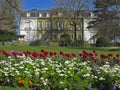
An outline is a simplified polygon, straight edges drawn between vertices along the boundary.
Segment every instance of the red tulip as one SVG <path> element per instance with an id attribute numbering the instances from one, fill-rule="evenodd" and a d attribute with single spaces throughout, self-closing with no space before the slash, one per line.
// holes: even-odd
<path id="1" fill-rule="evenodd" d="M 64 56 L 64 53 L 60 51 L 60 55 Z"/>
<path id="2" fill-rule="evenodd" d="M 34 53 L 33 51 L 32 56 L 36 58 L 38 57 L 38 54 L 35 52 Z"/>
<path id="3" fill-rule="evenodd" d="M 79 53 L 79 56 L 82 57 L 84 55 L 81 53 Z"/>
<path id="4" fill-rule="evenodd" d="M 104 60 L 103 62 L 101 62 L 102 65 L 106 65 L 105 64 Z"/>
<path id="5" fill-rule="evenodd" d="M 117 53 L 116 57 L 119 57 L 120 55 L 118 54 Z"/>
<path id="6" fill-rule="evenodd" d="M 76 57 L 76 54 L 75 53 L 71 53 L 72 57 Z"/>
<path id="7" fill-rule="evenodd" d="M 69 54 L 65 54 L 65 56 L 69 58 L 71 55 Z"/>
<path id="8" fill-rule="evenodd" d="M 52 57 L 54 54 L 54 52 L 49 52 L 49 55 Z"/>

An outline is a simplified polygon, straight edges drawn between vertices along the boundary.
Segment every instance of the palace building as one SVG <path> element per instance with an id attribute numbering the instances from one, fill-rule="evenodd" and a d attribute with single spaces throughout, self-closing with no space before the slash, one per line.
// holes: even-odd
<path id="1" fill-rule="evenodd" d="M 20 24 L 20 35 L 25 35 L 24 37 L 24 41 L 28 42 L 38 40 L 48 41 L 51 40 L 60 40 L 61 36 L 64 34 L 69 34 L 70 37 L 73 41 L 74 39 L 74 27 L 73 27 L 68 19 L 69 18 L 66 18 L 63 12 L 59 9 L 60 10 L 55 9 L 49 10 L 43 10 L 31 9 L 33 10 L 25 11 L 25 16 L 23 17 L 21 17 Z M 81 17 L 76 20 L 79 20 L 79 23 L 76 28 L 76 39 L 79 40 L 83 39 L 88 42 L 90 43 L 94 43 L 93 42 L 91 39 L 91 38 L 95 33 L 95 31 L 87 28 L 88 26 L 89 21 L 93 19 L 94 17 L 95 19 L 95 17 L 92 12 L 89 12 L 88 16 L 86 17 Z"/>

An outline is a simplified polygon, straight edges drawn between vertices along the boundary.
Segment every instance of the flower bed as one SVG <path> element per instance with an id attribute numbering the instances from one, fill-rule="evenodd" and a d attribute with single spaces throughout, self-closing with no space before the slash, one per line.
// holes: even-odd
<path id="1" fill-rule="evenodd" d="M 3 86 L 12 86 L 17 87 L 17 86 L 21 87 L 28 88 L 51 90 L 86 90 L 84 89 L 92 90 L 92 89 L 96 90 L 100 89 L 101 90 L 106 90 L 113 89 L 111 90 L 120 89 L 120 53 L 115 56 L 111 55 L 113 54 L 105 55 L 104 54 L 98 55 L 96 51 L 91 52 L 93 53 L 84 51 L 77 54 L 73 53 L 66 53 L 62 52 L 58 53 L 54 52 L 47 52 L 46 50 L 42 49 L 41 49 L 40 53 L 34 52 L 24 51 L 26 52 L 21 52 L 13 51 L 7 52 L 3 50 L 0 50 L 0 85 Z"/>

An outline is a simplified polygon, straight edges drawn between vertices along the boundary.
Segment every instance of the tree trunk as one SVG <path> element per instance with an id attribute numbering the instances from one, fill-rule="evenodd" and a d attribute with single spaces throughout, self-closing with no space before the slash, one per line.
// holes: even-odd
<path id="1" fill-rule="evenodd" d="M 77 38 L 77 31 L 76 33 L 77 29 L 76 25 L 74 25 L 74 26 L 74 42 Z"/>

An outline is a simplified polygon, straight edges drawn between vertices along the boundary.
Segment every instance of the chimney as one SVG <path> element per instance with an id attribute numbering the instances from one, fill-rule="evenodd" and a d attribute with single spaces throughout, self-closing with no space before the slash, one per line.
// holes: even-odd
<path id="1" fill-rule="evenodd" d="M 50 15 L 51 14 L 47 13 L 47 17 L 50 17 Z"/>
<path id="2" fill-rule="evenodd" d="M 27 17 L 30 17 L 30 13 L 27 13 Z"/>
<path id="3" fill-rule="evenodd" d="M 39 13 L 39 17 L 42 17 L 42 15 L 43 14 Z"/>

